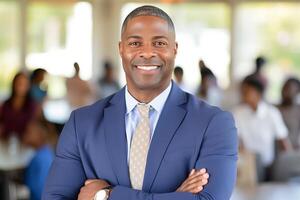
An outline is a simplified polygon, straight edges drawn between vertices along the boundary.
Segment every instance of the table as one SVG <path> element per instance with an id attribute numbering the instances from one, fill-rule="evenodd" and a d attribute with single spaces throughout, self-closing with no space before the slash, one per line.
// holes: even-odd
<path id="1" fill-rule="evenodd" d="M 20 179 L 23 173 L 25 168 L 28 164 L 32 158 L 34 154 L 33 150 L 21 144 L 20 143 L 17 138 L 10 138 L 9 141 L 0 141 L 0 199 L 11 200 L 15 200 L 17 195 L 16 190 L 16 185 L 14 181 L 16 179 Z"/>
<path id="2" fill-rule="evenodd" d="M 265 183 L 254 187 L 242 188 L 236 187 L 233 194 L 231 200 L 300 200 L 300 184 L 298 183 Z"/>
<path id="3" fill-rule="evenodd" d="M 23 168 L 28 165 L 28 164 L 32 157 L 34 153 L 34 151 L 26 146 L 22 145 L 17 141 L 15 141 L 16 143 L 11 147 L 12 145 L 6 142 L 0 141 L 0 170 L 4 171 L 7 170 L 13 170 Z"/>

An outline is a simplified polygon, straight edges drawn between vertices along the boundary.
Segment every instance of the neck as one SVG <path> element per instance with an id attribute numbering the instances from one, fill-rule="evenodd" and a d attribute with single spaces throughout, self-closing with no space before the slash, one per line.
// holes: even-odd
<path id="1" fill-rule="evenodd" d="M 258 107 L 258 103 L 253 103 L 251 104 L 250 105 L 251 109 L 255 111 L 256 111 Z"/>
<path id="2" fill-rule="evenodd" d="M 149 90 L 145 89 L 134 89 L 129 85 L 127 85 L 129 93 L 138 101 L 142 103 L 147 103 L 151 102 L 154 98 L 161 94 L 169 85 L 171 83 L 169 83 L 165 85 L 165 86 L 158 89 L 153 89 Z"/>
<path id="3" fill-rule="evenodd" d="M 15 96 L 12 101 L 12 104 L 14 108 L 19 109 L 22 107 L 25 102 L 25 97 L 21 96 Z"/>

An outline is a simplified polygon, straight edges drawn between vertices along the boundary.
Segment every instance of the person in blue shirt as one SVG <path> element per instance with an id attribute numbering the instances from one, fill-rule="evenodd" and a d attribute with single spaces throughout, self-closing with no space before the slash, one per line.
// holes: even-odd
<path id="1" fill-rule="evenodd" d="M 28 126 L 24 135 L 23 139 L 23 143 L 31 147 L 36 151 L 32 159 L 27 167 L 25 171 L 25 183 L 30 191 L 30 200 L 40 200 L 46 178 L 54 157 L 54 154 L 51 146 L 47 144 L 47 127 L 42 123 L 38 121 L 32 121 Z"/>
<path id="2" fill-rule="evenodd" d="M 38 103 L 43 103 L 43 102 L 47 96 L 47 89 L 42 87 L 42 83 L 44 80 L 47 73 L 47 72 L 45 69 L 39 68 L 33 71 L 30 78 L 31 79 L 31 83 L 30 94 L 33 99 Z"/>

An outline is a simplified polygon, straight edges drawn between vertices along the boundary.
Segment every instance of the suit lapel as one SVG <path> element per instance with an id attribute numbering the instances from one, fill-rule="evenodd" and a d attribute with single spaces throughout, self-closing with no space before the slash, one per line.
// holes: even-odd
<path id="1" fill-rule="evenodd" d="M 130 183 L 129 176 L 127 160 L 127 142 L 125 124 L 125 115 L 126 109 L 125 100 L 124 89 L 119 92 L 111 99 L 110 104 L 104 111 L 105 140 L 106 140 L 107 151 L 111 162 L 111 165 L 113 169 L 118 181 L 120 185 L 130 187 Z"/>
<path id="2" fill-rule="evenodd" d="M 186 110 L 179 106 L 186 102 L 186 96 L 184 92 L 177 87 L 175 83 L 173 83 L 172 89 L 166 103 L 160 116 L 152 139 L 148 155 L 146 168 L 143 186 L 143 191 L 150 192 L 151 188 L 164 156 L 167 149 L 177 129 L 180 125 L 184 118 L 186 114 Z"/>

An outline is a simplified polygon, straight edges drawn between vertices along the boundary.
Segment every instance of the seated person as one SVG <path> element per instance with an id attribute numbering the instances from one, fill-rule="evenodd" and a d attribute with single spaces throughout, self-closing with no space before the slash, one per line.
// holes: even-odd
<path id="1" fill-rule="evenodd" d="M 29 124 L 24 134 L 23 140 L 24 144 L 25 144 L 33 148 L 36 152 L 34 156 L 26 169 L 25 174 L 25 184 L 29 187 L 31 200 L 40 200 L 41 198 L 42 192 L 48 172 L 52 163 L 54 156 L 53 150 L 47 142 L 47 136 L 48 132 L 47 125 L 43 124 L 39 121 L 33 121 L 29 123 Z"/>
<path id="2" fill-rule="evenodd" d="M 38 117 L 41 110 L 39 107 L 30 96 L 29 93 L 30 84 L 29 79 L 25 73 L 19 71 L 15 76 L 12 82 L 11 96 L 6 100 L 0 108 L 0 138 L 7 140 L 10 136 L 14 135 L 20 138 L 23 134 L 26 127 L 29 122 L 30 121 L 35 118 Z"/>
<path id="3" fill-rule="evenodd" d="M 289 138 L 292 144 L 294 149 L 300 149 L 300 106 L 296 101 L 297 95 L 300 94 L 300 82 L 298 79 L 294 78 L 289 78 L 284 84 L 282 90 L 282 99 L 281 103 L 278 107 L 281 112 L 282 115 L 289 132 Z"/>
<path id="4" fill-rule="evenodd" d="M 270 172 L 268 169 L 273 162 L 275 154 L 275 141 L 278 141 L 282 150 L 287 150 L 291 148 L 288 138 L 288 131 L 283 121 L 281 114 L 277 108 L 265 102 L 263 98 L 264 89 L 264 85 L 260 79 L 253 75 L 251 75 L 242 80 L 241 90 L 242 104 L 236 107 L 233 112 L 235 117 L 239 135 L 241 148 L 244 148 L 249 151 L 258 155 L 261 160 L 261 163 L 264 169 L 261 177 L 258 178 L 262 181 L 267 180 L 270 176 L 266 174 Z"/>

